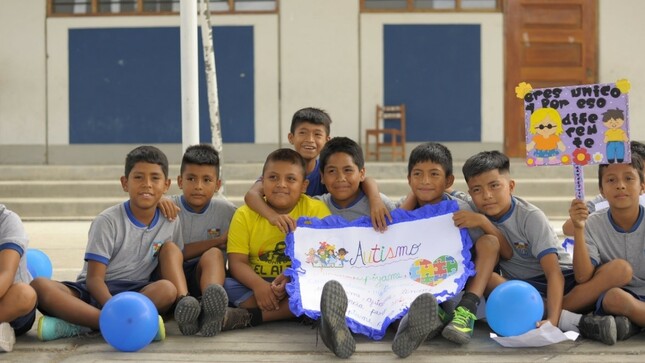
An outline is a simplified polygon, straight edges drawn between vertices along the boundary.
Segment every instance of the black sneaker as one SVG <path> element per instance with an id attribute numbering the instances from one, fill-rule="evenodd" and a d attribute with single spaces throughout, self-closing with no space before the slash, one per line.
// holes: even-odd
<path id="1" fill-rule="evenodd" d="M 214 336 L 222 330 L 222 324 L 228 304 L 228 298 L 226 292 L 222 286 L 214 284 L 207 287 L 202 294 L 201 307 L 201 312 L 199 319 L 200 332 L 202 336 Z"/>
<path id="2" fill-rule="evenodd" d="M 348 358 L 355 352 L 355 340 L 348 328 L 345 319 L 348 302 L 346 294 L 341 284 L 338 281 L 330 280 L 323 287 L 321 298 L 321 312 L 319 332 L 324 344 L 339 358 Z"/>
<path id="3" fill-rule="evenodd" d="M 613 316 L 595 316 L 590 314 L 582 316 L 578 325 L 578 329 L 583 337 L 598 341 L 608 345 L 614 345 L 617 340 L 617 329 L 615 320 Z"/>
<path id="4" fill-rule="evenodd" d="M 392 350 L 399 357 L 404 358 L 408 356 L 424 342 L 427 337 L 440 320 L 437 313 L 438 309 L 438 304 L 434 296 L 429 293 L 425 293 L 418 296 L 412 303 L 407 313 L 401 320 L 392 344 Z"/>
<path id="5" fill-rule="evenodd" d="M 174 317 L 182 334 L 185 335 L 195 335 L 199 330 L 199 325 L 198 320 L 201 310 L 200 304 L 197 299 L 191 296 L 182 296 L 176 304 L 174 312 Z"/>
<path id="6" fill-rule="evenodd" d="M 437 314 L 439 319 L 437 319 L 435 324 L 431 328 L 431 330 L 426 339 L 427 342 L 432 339 L 441 333 L 446 326 L 451 322 L 452 318 L 452 314 L 448 314 L 442 307 L 440 304 L 437 309 Z"/>
<path id="7" fill-rule="evenodd" d="M 617 341 L 622 341 L 627 339 L 641 332 L 641 327 L 637 325 L 625 316 L 616 316 L 614 317 L 616 325 L 617 337 Z"/>

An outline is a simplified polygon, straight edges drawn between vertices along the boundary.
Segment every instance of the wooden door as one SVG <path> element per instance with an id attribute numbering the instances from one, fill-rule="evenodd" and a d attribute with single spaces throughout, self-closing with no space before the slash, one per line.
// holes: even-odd
<path id="1" fill-rule="evenodd" d="M 521 82 L 530 83 L 534 88 L 593 83 L 597 83 L 597 0 L 504 0 L 505 56 L 505 81 L 504 150 L 507 155 L 513 157 L 526 157 L 523 101 L 515 96 L 515 87 Z"/>

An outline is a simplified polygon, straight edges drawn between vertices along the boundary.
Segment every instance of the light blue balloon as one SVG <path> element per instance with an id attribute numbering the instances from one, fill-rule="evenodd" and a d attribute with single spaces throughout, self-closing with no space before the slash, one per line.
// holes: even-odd
<path id="1" fill-rule="evenodd" d="M 536 323 L 542 320 L 544 312 L 544 304 L 541 296 L 537 290 L 531 285 L 523 281 L 515 280 L 511 280 L 498 285 L 491 293 L 486 301 L 486 318 L 489 325 L 493 331 L 502 336 L 517 336 L 536 328 Z"/>
<path id="2" fill-rule="evenodd" d="M 101 311 L 99 321 L 100 330 L 104 338 L 108 343 L 119 351 L 130 352 L 135 352 L 147 346 L 154 338 L 157 333 L 159 325 L 158 313 L 156 308 L 150 299 L 141 293 L 133 292 L 123 292 L 114 296 L 106 303 Z"/>
<path id="3" fill-rule="evenodd" d="M 40 250 L 36 249 L 28 249 L 26 254 L 27 260 L 27 267 L 29 271 L 33 278 L 40 277 L 51 278 L 53 269 L 52 264 L 49 258 L 45 253 Z"/>

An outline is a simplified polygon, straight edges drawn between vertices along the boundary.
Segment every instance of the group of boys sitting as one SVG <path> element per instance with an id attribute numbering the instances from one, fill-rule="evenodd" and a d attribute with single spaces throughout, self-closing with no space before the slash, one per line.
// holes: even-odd
<path id="1" fill-rule="evenodd" d="M 600 165 L 598 186 L 609 207 L 592 213 L 582 200 L 573 200 L 564 230 L 575 237 L 573 259 L 566 253 L 543 211 L 513 194 L 515 183 L 510 176 L 509 158 L 497 151 L 480 152 L 467 160 L 462 169 L 469 193 L 452 192 L 454 177 L 451 153 L 444 145 L 432 142 L 421 144 L 410 153 L 408 165 L 409 195 L 394 203 L 378 191 L 375 180 L 366 176 L 363 153 L 357 143 L 346 137 L 329 138 L 331 120 L 326 112 L 312 107 L 295 112 L 288 138 L 294 149 L 277 149 L 267 157 L 260 177 L 245 197 L 245 205 L 238 208 L 216 194 L 221 185 L 218 154 L 210 145 L 194 145 L 185 150 L 177 182 L 184 194 L 165 198 L 170 185 L 167 157 L 154 146 L 138 146 L 127 155 L 121 183 L 130 200 L 103 211 L 91 224 L 82 270 L 76 281 L 59 282 L 40 277 L 32 280 L 26 268 L 27 237 L 19 217 L 0 204 L 0 350 L 11 351 L 16 336 L 29 331 L 36 319 L 36 307 L 42 314 L 38 322 L 37 338 L 46 341 L 99 330 L 100 310 L 114 294 L 136 290 L 151 299 L 160 314 L 156 341 L 165 339 L 164 315 L 172 313 L 183 335 L 214 336 L 221 331 L 259 325 L 265 322 L 297 318 L 290 312 L 284 272 L 291 264 L 285 253 L 285 234 L 294 230 L 300 216 L 323 218 L 333 213 L 351 221 L 368 215 L 375 229 L 383 231 L 391 220 L 390 211 L 397 207 L 411 210 L 453 199 L 460 209 L 452 215 L 455 226 L 467 229 L 474 245 L 472 252 L 476 274 L 470 278 L 454 309 L 446 309 L 429 293 L 421 294 L 412 302 L 405 316 L 393 325 L 396 332 L 391 348 L 398 357 L 407 357 L 424 342 L 440 334 L 453 343 L 467 344 L 472 337 L 477 308 L 481 299 L 506 280 L 523 280 L 534 286 L 545 299 L 545 317 L 536 327 L 549 322 L 560 329 L 578 331 L 584 336 L 610 345 L 636 334 L 645 326 L 645 229 L 639 197 L 643 191 L 643 144 L 632 142 L 632 163 Z M 355 352 L 355 340 L 345 321 L 348 299 L 341 283 L 331 279 L 321 290 L 319 333 L 325 345 L 338 357 L 347 358 Z"/>

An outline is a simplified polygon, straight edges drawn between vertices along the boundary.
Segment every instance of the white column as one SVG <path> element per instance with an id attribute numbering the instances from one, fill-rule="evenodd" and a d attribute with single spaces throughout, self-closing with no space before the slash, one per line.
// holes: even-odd
<path id="1" fill-rule="evenodd" d="M 198 87 L 198 58 L 197 35 L 197 0 L 181 0 L 180 15 L 181 21 L 180 25 L 181 61 L 181 88 L 182 130 L 182 151 L 185 151 L 188 146 L 199 143 L 199 110 Z"/>

